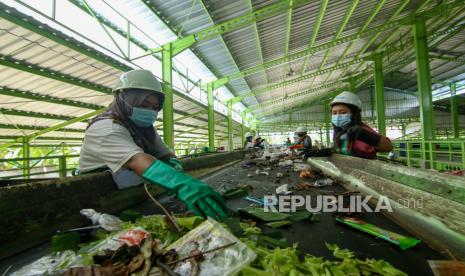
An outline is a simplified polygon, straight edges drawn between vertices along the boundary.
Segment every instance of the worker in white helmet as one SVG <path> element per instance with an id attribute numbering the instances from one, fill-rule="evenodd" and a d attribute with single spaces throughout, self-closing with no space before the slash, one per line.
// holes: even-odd
<path id="1" fill-rule="evenodd" d="M 153 125 L 157 118 L 158 112 L 162 109 L 164 101 L 164 95 L 161 84 L 149 70 L 132 70 L 121 75 L 114 89 L 114 98 L 108 110 L 91 121 L 86 131 L 79 162 L 80 172 L 85 173 L 108 169 L 112 172 L 113 178 L 119 188 L 134 186 L 146 181 L 152 184 L 161 186 L 174 192 L 179 199 L 185 202 L 189 209 L 199 215 L 220 218 L 226 216 L 226 209 L 222 197 L 207 185 L 183 172 L 183 167 L 172 151 L 164 144 Z"/>
<path id="2" fill-rule="evenodd" d="M 245 139 L 246 139 L 244 144 L 244 148 L 246 149 L 250 149 L 253 148 L 254 144 L 253 137 L 254 137 L 253 133 L 249 132 L 248 131 L 245 135 Z"/>
<path id="3" fill-rule="evenodd" d="M 392 150 L 392 142 L 386 137 L 379 134 L 361 121 L 361 113 L 362 103 L 359 97 L 350 92 L 343 92 L 335 97 L 330 104 L 332 117 L 331 118 L 334 130 L 333 134 L 334 148 L 335 152 L 346 155 L 350 155 L 365 158 L 372 159 L 376 158 L 376 152 L 388 152 Z"/>
<path id="4" fill-rule="evenodd" d="M 308 131 L 307 127 L 303 126 L 299 126 L 295 132 L 295 134 L 297 137 L 297 143 L 289 148 L 292 149 L 298 150 L 300 156 L 301 155 L 309 155 L 312 149 L 312 141 L 310 137 L 307 133 Z"/>

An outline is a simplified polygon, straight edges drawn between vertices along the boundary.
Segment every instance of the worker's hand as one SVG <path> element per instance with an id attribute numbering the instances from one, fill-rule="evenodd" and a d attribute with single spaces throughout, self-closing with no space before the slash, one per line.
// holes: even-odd
<path id="1" fill-rule="evenodd" d="M 186 203 L 189 209 L 197 215 L 205 217 L 209 216 L 215 219 L 223 218 L 227 216 L 227 209 L 221 196 L 215 191 L 207 185 L 183 172 L 178 171 L 161 161 L 157 160 L 150 167 L 146 169 L 142 175 L 144 179 L 154 184 L 157 184 L 174 192 L 179 199 Z"/>
<path id="2" fill-rule="evenodd" d="M 185 183 L 179 186 L 179 190 L 177 192 L 177 197 L 186 203 L 189 209 L 193 211 L 197 215 L 205 217 L 211 217 L 215 219 L 225 218 L 227 210 L 224 201 L 220 194 L 215 191 L 207 185 L 196 179 L 192 178 L 186 174 L 183 173 L 185 178 Z"/>
<path id="3" fill-rule="evenodd" d="M 372 146 L 376 146 L 379 144 L 381 137 L 379 134 L 373 132 L 366 129 L 361 126 L 356 125 L 351 127 L 347 130 L 347 139 L 350 141 L 360 140 Z"/>
<path id="4" fill-rule="evenodd" d="M 182 164 L 181 163 L 178 159 L 173 157 L 174 158 L 170 158 L 167 162 L 167 164 L 174 168 L 176 170 L 182 172 L 183 170 Z"/>

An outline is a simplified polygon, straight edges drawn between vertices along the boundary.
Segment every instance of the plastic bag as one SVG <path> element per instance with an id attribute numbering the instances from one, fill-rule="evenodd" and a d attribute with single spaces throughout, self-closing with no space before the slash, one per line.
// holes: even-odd
<path id="1" fill-rule="evenodd" d="M 324 179 L 321 179 L 317 180 L 314 182 L 314 186 L 318 187 L 329 186 L 333 184 L 333 180 L 328 178 Z"/>
<path id="2" fill-rule="evenodd" d="M 70 267 L 80 266 L 84 265 L 85 261 L 83 257 L 70 250 L 67 250 L 62 252 L 57 252 L 43 257 L 37 260 L 30 264 L 25 266 L 11 274 L 11 276 L 53 275 L 60 275 L 66 269 Z"/>
<path id="3" fill-rule="evenodd" d="M 223 227 L 217 222 L 209 218 L 201 224 L 168 247 L 166 250 L 175 249 L 181 258 L 185 257 L 190 255 L 192 251 L 197 250 L 203 252 L 229 244 L 234 243 L 236 244 L 203 255 L 205 259 L 198 265 L 200 269 L 198 275 L 200 276 L 204 275 L 208 276 L 221 275 L 231 275 L 238 272 L 248 265 L 256 258 L 256 254 L 248 247 Z M 181 275 L 190 275 L 194 269 L 192 261 L 184 261 L 178 263 L 173 270 Z"/>
<path id="4" fill-rule="evenodd" d="M 80 213 L 90 219 L 94 225 L 100 225 L 104 230 L 109 231 L 117 231 L 121 229 L 121 225 L 123 222 L 118 218 L 114 216 L 109 214 L 96 212 L 94 209 L 81 209 Z"/>

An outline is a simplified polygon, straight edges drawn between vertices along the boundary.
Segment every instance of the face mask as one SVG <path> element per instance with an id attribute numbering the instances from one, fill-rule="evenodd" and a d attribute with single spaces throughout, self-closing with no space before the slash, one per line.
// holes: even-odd
<path id="1" fill-rule="evenodd" d="M 148 127 L 153 125 L 157 118 L 158 112 L 144 108 L 137 107 L 133 107 L 132 109 L 132 113 L 130 117 L 130 118 L 137 126 L 142 127 Z"/>
<path id="2" fill-rule="evenodd" d="M 333 124 L 338 127 L 344 127 L 351 123 L 351 119 L 352 121 L 351 116 L 352 118 L 351 114 L 341 114 L 337 115 L 332 115 L 332 119 L 331 120 L 332 124 Z"/>

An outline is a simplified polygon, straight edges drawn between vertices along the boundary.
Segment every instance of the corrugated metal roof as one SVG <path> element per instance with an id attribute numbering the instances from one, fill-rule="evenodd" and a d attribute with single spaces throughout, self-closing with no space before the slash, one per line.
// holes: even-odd
<path id="1" fill-rule="evenodd" d="M 313 73 L 315 76 L 243 99 L 242 103 L 259 117 L 294 109 L 309 101 L 318 99 L 348 85 L 344 83 L 314 91 L 315 87 L 338 82 L 365 72 L 363 86 L 373 84 L 373 63 L 369 60 L 369 56 L 393 34 L 387 48 L 401 46 L 400 50 L 384 57 L 385 87 L 416 91 L 415 60 L 411 26 L 403 25 L 398 28 L 390 28 L 378 34 L 367 35 L 355 40 L 338 43 L 310 55 L 268 68 L 242 78 L 236 78 L 214 92 L 221 101 L 233 96 L 244 95 L 256 90 Z M 323 1 L 309 1 L 288 12 L 284 11 L 274 16 L 196 44 L 176 57 L 174 63 L 182 72 L 191 70 L 192 82 L 201 79 L 203 83 L 286 56 L 286 44 L 290 55 L 307 49 Z M 118 1 L 113 8 L 103 0 L 92 0 L 88 3 L 98 12 L 124 30 L 128 18 L 133 24 L 133 36 L 152 48 L 240 16 L 278 2 L 262 0 L 206 0 L 170 1 L 152 0 L 146 1 L 130 0 Z M 121 70 L 71 49 L 13 23 L 2 19 L 0 23 L 0 54 L 107 88 L 111 87 Z M 321 46 L 337 38 L 359 33 L 363 28 L 368 29 L 382 26 L 389 20 L 396 20 L 418 11 L 428 10 L 441 3 L 434 1 L 423 1 L 389 0 L 384 2 L 378 13 L 373 13 L 380 1 L 359 1 L 345 27 L 341 28 L 353 1 L 330 1 L 324 15 L 313 46 Z M 112 96 L 100 92 L 0 65 L 0 86 L 43 95 L 75 100 L 84 103 L 104 106 L 111 102 Z M 74 117 L 90 112 L 89 108 L 43 102 L 38 105 L 30 100 L 0 94 L 1 108 L 39 112 Z M 465 30 L 461 29 L 451 37 L 447 37 L 447 33 L 435 37 L 431 42 L 433 53 L 450 59 L 464 56 Z M 448 61 L 435 58 L 430 63 L 433 82 L 448 80 L 462 81 L 465 70 L 463 62 Z M 426 21 L 430 36 L 464 22 L 465 8 L 457 6 L 442 18 L 435 15 Z M 196 95 L 196 100 L 175 97 L 174 107 L 178 112 L 174 119 L 201 111 L 207 99 L 197 88 L 191 95 Z M 182 131 L 188 125 L 201 125 L 204 137 L 207 117 L 205 113 L 181 121 L 175 127 L 176 131 Z M 41 118 L 28 118 L 22 125 L 50 126 L 60 121 Z M 331 72 L 319 73 L 321 68 L 326 69 L 360 57 L 368 57 L 365 61 L 335 69 Z M 160 62 L 152 58 L 145 58 L 133 63 L 150 66 L 158 74 L 161 70 Z M 4 115 L 0 116 L 0 124 L 17 124 L 21 122 L 17 115 Z M 85 26 L 93 25 L 99 34 L 104 34 L 94 19 L 87 15 Z M 102 43 L 111 51 L 118 51 L 105 35 L 101 35 Z M 80 10 L 68 3 L 59 3 L 63 10 Z M 174 73 L 173 80 L 180 91 L 184 83 Z M 226 107 L 218 102 L 215 108 L 224 114 Z M 289 15 L 290 19 L 289 42 L 286 32 Z M 440 93 L 444 85 L 440 83 L 434 87 Z M 218 126 L 218 134 L 225 130 L 225 121 L 222 126 Z M 82 127 L 85 123 L 77 123 L 68 128 Z M 140 54 L 145 51 L 134 47 L 134 53 Z M 124 43 L 124 37 L 119 37 L 117 41 Z M 387 116 L 396 115 L 389 110 Z M 234 112 L 234 119 L 241 115 Z M 188 136 L 193 134 L 185 133 L 180 136 Z M 7 133 L 18 133 L 12 129 Z"/>

